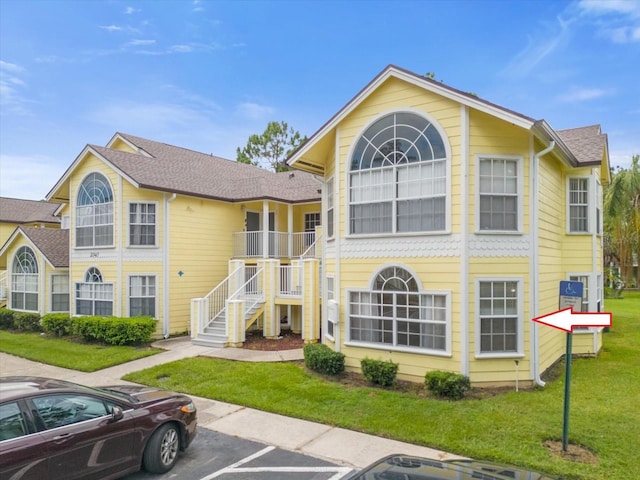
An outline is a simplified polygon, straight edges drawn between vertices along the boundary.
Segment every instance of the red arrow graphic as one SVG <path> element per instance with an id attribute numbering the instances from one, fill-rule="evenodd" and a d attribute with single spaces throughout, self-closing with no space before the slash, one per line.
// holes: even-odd
<path id="1" fill-rule="evenodd" d="M 612 314 L 608 312 L 573 312 L 572 307 L 534 318 L 533 321 L 559 329 L 568 332 L 572 332 L 575 327 L 610 327 L 612 323 Z"/>

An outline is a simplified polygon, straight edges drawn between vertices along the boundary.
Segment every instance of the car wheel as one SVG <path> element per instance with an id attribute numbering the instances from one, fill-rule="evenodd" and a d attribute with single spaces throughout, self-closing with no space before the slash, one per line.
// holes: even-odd
<path id="1" fill-rule="evenodd" d="M 170 470 L 176 462 L 178 457 L 179 443 L 179 428 L 174 424 L 165 424 L 156 431 L 150 439 L 145 450 L 143 458 L 143 465 L 145 470 L 152 473 L 164 473 Z"/>

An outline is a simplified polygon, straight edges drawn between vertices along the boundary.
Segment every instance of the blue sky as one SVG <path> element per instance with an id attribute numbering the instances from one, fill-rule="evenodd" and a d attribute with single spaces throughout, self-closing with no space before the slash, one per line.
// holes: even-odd
<path id="1" fill-rule="evenodd" d="M 389 63 L 422 74 L 432 71 L 440 81 L 536 119 L 544 118 L 556 130 L 600 123 L 608 135 L 612 165 L 629 167 L 632 155 L 640 153 L 640 0 L 547 0 L 293 1 L 240 1 L 0 0 L 0 196 L 42 200 L 86 144 L 104 145 L 118 131 L 233 159 L 252 133 L 261 133 L 270 120 L 283 120 L 302 133 L 310 136 Z"/>

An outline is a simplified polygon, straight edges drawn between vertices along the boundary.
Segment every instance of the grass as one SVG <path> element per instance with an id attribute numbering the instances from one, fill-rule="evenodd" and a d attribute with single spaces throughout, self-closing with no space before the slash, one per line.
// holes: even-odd
<path id="1" fill-rule="evenodd" d="M 598 456 L 597 464 L 578 463 L 553 454 L 542 445 L 545 440 L 562 440 L 564 393 L 564 376 L 547 383 L 545 388 L 510 393 L 480 400 L 470 399 L 455 402 L 441 401 L 421 395 L 367 387 L 348 386 L 327 380 L 309 372 L 300 363 L 243 363 L 210 358 L 189 358 L 126 375 L 127 380 L 176 390 L 199 396 L 435 448 L 475 458 L 525 466 L 570 480 L 626 480 L 640 477 L 640 463 L 637 459 L 640 429 L 640 292 L 625 292 L 625 299 L 607 300 L 606 309 L 613 312 L 613 327 L 605 334 L 603 350 L 597 359 L 577 359 L 572 362 L 571 403 L 569 429 L 569 442 L 584 447 Z"/>
<path id="2" fill-rule="evenodd" d="M 598 463 L 593 465 L 576 462 L 551 454 L 543 444 L 544 440 L 560 440 L 562 436 L 564 390 L 563 365 L 558 365 L 559 377 L 543 389 L 515 392 L 480 400 L 468 399 L 457 402 L 435 400 L 424 395 L 368 387 L 350 386 L 327 380 L 307 371 L 300 363 L 243 363 L 210 358 L 192 358 L 170 363 L 127 375 L 127 380 L 185 392 L 195 395 L 435 448 L 471 457 L 525 466 L 570 480 L 624 480 L 640 477 L 640 464 L 637 460 L 637 450 L 640 434 L 640 292 L 625 292 L 625 298 L 606 300 L 606 310 L 613 312 L 613 325 L 604 338 L 604 348 L 597 359 L 577 359 L 573 361 L 569 431 L 570 443 L 581 445 L 597 455 Z M 84 344 L 61 338 L 43 337 L 36 333 L 12 333 L 0 330 L 0 351 L 49 364 L 82 371 L 93 371 L 158 353 L 159 349 Z"/>
<path id="3" fill-rule="evenodd" d="M 71 341 L 67 338 L 49 337 L 42 336 L 38 333 L 17 333 L 0 330 L 0 351 L 35 361 L 85 372 L 91 372 L 159 353 L 161 349 L 146 347 L 118 346 L 106 346 L 98 344 L 90 344 Z"/>

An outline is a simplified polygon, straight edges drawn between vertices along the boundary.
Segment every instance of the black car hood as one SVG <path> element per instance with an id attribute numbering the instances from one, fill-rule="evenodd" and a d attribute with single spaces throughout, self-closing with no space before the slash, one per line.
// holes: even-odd
<path id="1" fill-rule="evenodd" d="M 137 385 L 113 385 L 111 386 L 103 386 L 99 388 L 109 391 L 118 392 L 127 395 L 137 402 L 142 403 L 152 402 L 169 399 L 183 399 L 186 401 L 190 401 L 187 397 L 178 393 L 166 390 L 157 389 L 152 387 Z"/>

